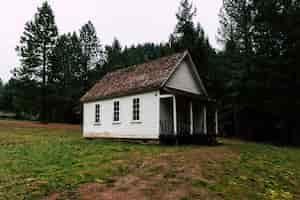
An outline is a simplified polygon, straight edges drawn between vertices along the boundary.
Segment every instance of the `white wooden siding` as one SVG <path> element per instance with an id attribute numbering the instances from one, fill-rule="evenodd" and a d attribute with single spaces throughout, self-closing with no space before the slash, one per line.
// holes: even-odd
<path id="1" fill-rule="evenodd" d="M 101 137 L 112 138 L 124 138 L 147 139 L 159 139 L 159 108 L 159 91 L 155 91 L 157 92 L 152 92 L 129 96 L 113 99 L 105 100 L 94 102 L 84 104 L 84 118 L 83 131 L 84 137 L 93 138 Z M 140 98 L 140 122 L 133 122 L 133 114 L 132 107 L 134 98 Z M 113 103 L 116 99 L 120 101 L 120 123 L 113 123 Z M 101 108 L 101 124 L 95 124 L 95 104 L 100 104 Z"/>
<path id="2" fill-rule="evenodd" d="M 192 70 L 191 66 L 189 66 L 188 62 L 184 61 L 180 64 L 180 65 L 167 83 L 166 86 L 172 88 L 188 92 L 196 94 L 201 94 L 201 88 L 200 84 L 195 75 L 193 70 Z"/>

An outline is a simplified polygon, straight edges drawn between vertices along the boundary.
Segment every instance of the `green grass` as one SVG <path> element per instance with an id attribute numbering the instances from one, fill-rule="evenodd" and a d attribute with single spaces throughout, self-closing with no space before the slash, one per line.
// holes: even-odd
<path id="1" fill-rule="evenodd" d="M 217 166 L 216 170 L 208 170 L 207 172 L 218 181 L 218 185 L 212 185 L 210 189 L 223 194 L 227 194 L 225 199 L 233 199 L 246 197 L 249 199 L 300 199 L 300 149 L 295 148 L 277 147 L 271 145 L 250 143 L 233 142 L 227 141 L 228 148 L 232 149 L 235 152 L 239 153 L 238 159 Z"/>
<path id="2" fill-rule="evenodd" d="M 124 160 L 124 165 L 112 165 L 113 161 L 121 160 L 128 157 L 130 158 L 130 154 L 137 150 L 143 152 L 144 146 L 130 145 L 123 143 L 95 140 L 94 141 L 82 139 L 79 132 L 62 130 L 32 129 L 6 128 L 0 128 L 1 147 L 0 150 L 0 198 L 21 199 L 25 196 L 28 198 L 44 195 L 52 191 L 63 189 L 70 189 L 81 183 L 97 181 L 111 177 L 109 176 L 119 175 L 126 172 L 126 164 L 127 160 Z"/>
<path id="3" fill-rule="evenodd" d="M 194 146 L 172 147 L 164 147 L 157 145 L 144 145 L 104 140 L 84 140 L 79 131 L 69 130 L 41 129 L 6 127 L 0 127 L 0 199 L 33 199 L 48 195 L 52 192 L 74 191 L 80 184 L 94 182 L 109 184 L 115 181 L 115 178 L 132 174 L 143 177 L 147 180 L 155 175 L 162 174 L 162 181 L 156 183 L 157 187 L 172 187 L 172 183 L 179 187 L 188 188 L 190 196 L 178 197 L 178 199 L 197 199 L 195 195 L 200 188 L 207 190 L 209 195 L 227 199 L 300 199 L 300 149 L 294 148 L 281 148 L 268 145 L 225 140 L 223 146 L 217 147 L 198 147 Z M 188 171 L 193 169 L 202 174 L 185 176 L 181 169 L 183 165 Z M 165 162 L 169 165 L 166 169 L 158 163 Z M 134 169 L 142 165 L 138 172 Z M 148 161 L 153 164 L 142 164 Z"/>

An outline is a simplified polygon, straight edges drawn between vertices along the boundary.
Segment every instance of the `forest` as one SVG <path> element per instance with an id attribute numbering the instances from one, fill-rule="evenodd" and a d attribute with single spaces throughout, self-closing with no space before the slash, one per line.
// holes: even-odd
<path id="1" fill-rule="evenodd" d="M 20 62 L 20 66 L 16 66 L 12 72 L 12 76 L 8 82 L 4 83 L 0 80 L 0 111 L 4 111 L 16 113 L 18 119 L 39 120 L 44 123 L 52 122 L 80 123 L 81 105 L 79 99 L 95 82 L 108 72 L 120 68 L 129 66 L 185 50 L 189 50 L 211 98 L 216 99 L 220 113 L 221 134 L 228 136 L 235 136 L 258 141 L 268 141 L 281 143 L 300 144 L 300 125 L 296 117 L 300 112 L 300 53 L 300 0 L 224 0 L 223 5 L 219 13 L 219 27 L 217 38 L 223 49 L 214 49 L 210 44 L 208 38 L 200 22 L 195 22 L 197 10 L 189 0 L 182 0 L 176 13 L 177 23 L 167 42 L 157 44 L 152 42 L 124 47 L 116 37 L 111 45 L 103 45 L 92 22 L 90 20 L 77 31 L 70 33 L 60 33 L 56 23 L 54 13 L 49 3 L 45 2 L 38 9 L 32 20 L 27 22 L 19 42 L 16 47 Z"/>

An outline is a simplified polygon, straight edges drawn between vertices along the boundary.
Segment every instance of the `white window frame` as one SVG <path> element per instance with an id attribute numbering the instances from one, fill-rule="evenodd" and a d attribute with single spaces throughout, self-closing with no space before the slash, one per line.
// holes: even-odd
<path id="1" fill-rule="evenodd" d="M 132 100 L 132 122 L 141 122 L 141 98 L 139 97 L 134 97 Z M 136 102 L 134 101 L 138 100 L 138 104 L 136 106 Z M 137 116 L 138 118 L 135 117 Z"/>
<path id="2" fill-rule="evenodd" d="M 114 100 L 113 103 L 113 124 L 119 124 L 121 120 L 120 119 L 121 113 L 120 109 L 121 111 L 120 106 L 120 100 Z M 118 103 L 118 110 L 115 110 L 115 103 Z M 119 121 L 115 120 L 115 116 L 116 112 L 118 115 L 118 120 Z"/>
<path id="3" fill-rule="evenodd" d="M 95 123 L 96 125 L 100 125 L 101 123 L 101 113 L 102 115 L 101 110 L 101 105 L 99 104 L 95 104 Z"/>

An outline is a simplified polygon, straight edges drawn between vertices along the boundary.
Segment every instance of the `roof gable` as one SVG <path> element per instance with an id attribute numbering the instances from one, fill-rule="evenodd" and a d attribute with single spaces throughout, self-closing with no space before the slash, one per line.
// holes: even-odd
<path id="1" fill-rule="evenodd" d="M 196 67 L 193 61 L 191 56 L 188 51 L 184 52 L 186 53 L 184 57 L 177 65 L 173 70 L 173 71 L 169 76 L 169 78 L 165 80 L 163 87 L 168 87 L 196 94 L 199 94 L 205 96 L 209 96 Z"/>
<path id="2" fill-rule="evenodd" d="M 200 82 L 197 78 L 190 65 L 190 63 L 184 60 L 184 62 L 183 60 L 167 82 L 165 86 L 166 87 L 183 91 L 199 95 L 203 95 L 204 93 L 201 88 Z"/>

